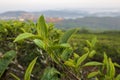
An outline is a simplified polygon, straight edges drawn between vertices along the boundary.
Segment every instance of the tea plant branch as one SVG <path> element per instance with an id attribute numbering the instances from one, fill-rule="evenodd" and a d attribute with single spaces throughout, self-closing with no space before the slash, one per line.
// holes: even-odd
<path id="1" fill-rule="evenodd" d="M 15 65 L 17 65 L 18 68 L 22 70 L 25 70 L 24 67 L 17 62 L 15 61 L 10 62 Z"/>
<path id="2" fill-rule="evenodd" d="M 77 76 L 66 68 L 67 72 L 71 74 L 76 80 L 80 80 Z"/>

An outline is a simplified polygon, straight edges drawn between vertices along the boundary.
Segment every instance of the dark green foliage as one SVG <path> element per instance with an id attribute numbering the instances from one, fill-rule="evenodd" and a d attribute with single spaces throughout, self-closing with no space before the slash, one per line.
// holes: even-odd
<path id="1" fill-rule="evenodd" d="M 41 80 L 60 80 L 59 75 L 60 77 L 60 72 L 55 69 L 56 68 L 47 67 L 44 72 L 43 76 L 42 76 Z"/>
<path id="2" fill-rule="evenodd" d="M 24 80 L 31 80 L 31 79 L 30 76 L 31 78 L 31 73 L 33 70 L 35 64 L 38 57 L 36 57 L 36 58 L 32 60 L 27 68 L 24 76 Z M 12 73 L 9 74 L 14 77 L 16 80 L 20 80 L 20 78 L 14 74 Z"/>
<path id="3" fill-rule="evenodd" d="M 73 35 L 73 36 L 70 41 L 70 44 L 74 47 L 72 48 L 77 47 L 75 48 L 75 52 L 77 52 L 80 56 L 82 52 L 83 54 L 84 52 L 84 47 L 89 47 L 89 45 L 86 45 L 86 44 L 85 40 L 89 40 L 96 36 L 98 40 L 94 48 L 97 52 L 97 53 L 93 59 L 93 60 L 102 61 L 103 57 L 103 53 L 106 52 L 107 55 L 112 58 L 112 60 L 119 63 L 120 62 L 119 58 L 120 58 L 119 54 L 120 56 L 120 42 L 119 44 L 120 39 L 119 36 L 120 38 L 119 32 L 112 31 L 114 32 L 110 33 L 112 32 L 106 32 L 105 34 L 101 33 L 86 33 L 88 34 L 84 33 L 78 34 Z M 78 45 L 74 45 L 74 41 L 75 43 Z"/>
<path id="4" fill-rule="evenodd" d="M 4 54 L 4 55 L 0 57 L 0 77 L 1 77 L 7 68 L 9 64 L 10 64 L 13 59 L 13 57 L 14 59 L 16 55 L 15 51 L 10 51 Z"/>

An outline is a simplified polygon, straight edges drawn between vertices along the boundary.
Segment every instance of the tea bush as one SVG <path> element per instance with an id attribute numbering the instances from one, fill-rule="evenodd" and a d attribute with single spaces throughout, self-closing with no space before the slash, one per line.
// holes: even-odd
<path id="1" fill-rule="evenodd" d="M 108 58 L 106 54 L 104 54 L 104 58 L 103 62 L 91 61 L 90 60 L 97 53 L 95 50 L 97 40 L 98 39 L 94 38 L 90 41 L 86 39 L 86 45 L 83 49 L 82 53 L 80 55 L 74 52 L 74 49 L 76 49 L 76 47 L 72 46 L 67 42 L 69 42 L 72 35 L 76 32 L 77 32 L 77 29 L 71 29 L 65 32 L 62 31 L 58 29 L 54 28 L 52 24 L 47 24 L 45 21 L 44 16 L 40 16 L 40 17 L 37 22 L 38 23 L 28 22 L 11 21 L 5 22 L 1 22 L 0 31 L 1 42 L 0 46 L 2 47 L 1 52 L 3 53 L 9 50 L 14 50 L 17 55 L 16 57 L 14 56 L 11 57 L 10 60 L 7 58 L 7 64 L 4 65 L 9 67 L 8 68 L 4 67 L 4 69 L 1 66 L 1 70 L 8 70 L 7 71 L 7 75 L 4 75 L 4 80 L 8 76 L 7 80 L 15 78 L 15 79 L 20 80 L 20 79 L 25 80 L 93 80 L 91 79 L 100 80 L 118 80 L 120 79 L 120 75 L 116 74 L 115 67 L 116 67 L 120 68 L 120 65 L 116 63 L 112 62 L 111 58 Z M 4 57 L 0 59 L 0 66 L 4 64 L 2 61 L 5 61 Z M 73 43 L 75 44 L 72 45 L 77 45 L 76 43 L 72 42 Z M 9 62 L 12 60 L 14 61 L 11 63 Z M 3 71 L 0 74 L 3 75 Z M 2 55 L 7 55 L 6 53 Z M 2 24 L 4 23 L 5 25 Z"/>

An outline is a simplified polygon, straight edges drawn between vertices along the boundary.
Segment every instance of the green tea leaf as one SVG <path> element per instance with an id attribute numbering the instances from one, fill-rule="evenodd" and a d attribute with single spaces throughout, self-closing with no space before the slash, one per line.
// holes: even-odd
<path id="1" fill-rule="evenodd" d="M 104 58 L 103 63 L 106 65 L 108 61 L 108 58 L 106 54 L 104 52 Z"/>
<path id="2" fill-rule="evenodd" d="M 72 35 L 74 33 L 78 30 L 75 29 L 70 29 L 72 30 L 69 30 L 66 32 L 64 34 L 60 39 L 59 43 L 67 43 L 67 42 Z"/>
<path id="3" fill-rule="evenodd" d="M 103 69 L 103 71 L 105 67 L 106 69 L 106 74 L 109 75 L 110 70 L 110 66 L 108 58 L 105 52 L 104 55 L 103 66 L 104 64 Z"/>
<path id="4" fill-rule="evenodd" d="M 42 37 L 47 38 L 48 32 L 47 26 L 43 15 L 41 16 L 40 17 L 37 23 L 37 30 L 38 34 Z"/>
<path id="5" fill-rule="evenodd" d="M 99 80 L 96 76 L 95 80 Z"/>
<path id="6" fill-rule="evenodd" d="M 87 43 L 89 47 L 92 47 L 92 45 L 90 41 L 86 40 Z"/>
<path id="7" fill-rule="evenodd" d="M 58 77 L 59 74 L 60 76 L 60 72 L 55 69 L 56 68 L 47 67 L 44 72 L 43 76 L 42 76 L 41 80 L 60 80 Z"/>
<path id="8" fill-rule="evenodd" d="M 71 67 L 75 67 L 74 61 L 72 60 L 68 60 L 67 62 L 66 60 L 64 64 Z"/>
<path id="9" fill-rule="evenodd" d="M 116 76 L 118 77 L 115 78 L 115 80 L 120 80 L 120 74 Z"/>
<path id="10" fill-rule="evenodd" d="M 88 74 L 87 78 L 92 78 L 99 74 L 99 71 L 95 72 L 92 72 Z"/>
<path id="11" fill-rule="evenodd" d="M 97 53 L 95 52 L 97 51 L 93 50 L 89 53 L 89 57 L 91 58 Z"/>
<path id="12" fill-rule="evenodd" d="M 50 46 L 52 49 L 56 49 L 65 48 L 69 48 L 70 46 L 70 44 L 66 43 L 62 43 L 64 44 L 58 44 Z"/>
<path id="13" fill-rule="evenodd" d="M 78 59 L 80 56 L 77 54 L 75 53 L 73 54 L 75 59 Z"/>
<path id="14" fill-rule="evenodd" d="M 115 74 L 115 68 L 113 63 L 112 62 L 111 58 L 109 58 L 110 70 L 110 75 L 111 79 L 114 78 Z"/>
<path id="15" fill-rule="evenodd" d="M 82 66 L 85 66 L 83 67 L 88 66 L 97 66 L 102 65 L 102 63 L 94 61 L 95 62 L 88 62 Z"/>
<path id="16" fill-rule="evenodd" d="M 45 50 L 45 44 L 42 40 L 38 39 L 35 39 L 34 42 L 37 46 Z"/>
<path id="17" fill-rule="evenodd" d="M 21 79 L 14 74 L 12 73 L 9 74 L 12 76 L 17 80 L 19 80 Z"/>
<path id="18" fill-rule="evenodd" d="M 94 47 L 97 41 L 97 39 L 98 38 L 94 37 L 91 42 L 92 46 L 93 47 Z"/>
<path id="19" fill-rule="evenodd" d="M 89 53 L 87 53 L 83 55 L 79 58 L 78 59 L 76 65 L 76 67 L 79 67 L 83 61 L 87 58 L 88 54 Z"/>
<path id="20" fill-rule="evenodd" d="M 30 33 L 23 33 L 19 35 L 18 35 L 16 39 L 13 41 L 15 42 L 29 38 L 34 36 L 36 36 Z"/>
<path id="21" fill-rule="evenodd" d="M 31 61 L 25 73 L 24 80 L 30 80 L 30 76 L 34 66 L 38 57 L 36 57 L 36 58 L 32 60 L 32 63 Z"/>
<path id="22" fill-rule="evenodd" d="M 16 54 L 15 51 L 12 50 L 8 52 L 4 54 L 5 55 L 1 58 L 0 59 L 0 77 L 1 77 L 8 66 L 11 62 L 14 57 L 15 59 Z"/>
<path id="23" fill-rule="evenodd" d="M 97 41 L 97 38 L 96 37 L 91 40 L 93 41 L 90 41 L 86 40 L 87 43 L 90 48 L 93 48 L 95 45 Z"/>
<path id="24" fill-rule="evenodd" d="M 68 48 L 66 49 L 65 49 L 61 55 L 61 59 L 65 61 L 68 60 L 68 59 L 72 53 L 74 51 L 72 49 Z"/>
<path id="25" fill-rule="evenodd" d="M 120 65 L 118 63 L 114 63 L 114 66 L 120 68 Z"/>

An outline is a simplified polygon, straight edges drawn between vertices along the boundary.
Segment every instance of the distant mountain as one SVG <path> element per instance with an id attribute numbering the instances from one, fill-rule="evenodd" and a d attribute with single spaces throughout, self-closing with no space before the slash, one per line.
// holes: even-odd
<path id="1" fill-rule="evenodd" d="M 66 29 L 76 27 L 89 29 L 94 30 L 100 30 L 98 31 L 103 30 L 120 30 L 120 17 L 83 17 L 85 18 L 71 19 L 63 20 L 63 21 L 55 23 L 55 24 L 58 28 L 62 28 Z"/>
<path id="2" fill-rule="evenodd" d="M 48 11 L 34 12 L 33 13 L 33 14 L 38 16 L 42 14 L 43 14 L 47 17 L 57 17 L 70 18 L 74 18 L 86 16 L 89 14 L 87 12 L 81 11 L 77 12 L 79 11 L 76 11 L 72 10 L 74 11 L 66 10 L 48 10 Z"/>
<path id="3" fill-rule="evenodd" d="M 120 17 L 120 10 L 114 11 L 115 10 L 111 11 L 113 10 L 109 11 L 105 10 L 107 11 L 103 10 L 104 11 L 91 11 L 77 10 L 45 10 L 47 11 L 33 12 L 19 11 L 11 11 L 5 12 L 0 14 L 0 16 L 4 16 L 11 17 L 11 16 L 14 17 L 21 16 L 21 15 L 26 13 L 27 14 L 31 14 L 37 17 L 43 14 L 44 15 L 47 17 L 60 17 L 68 19 L 71 18 L 73 19 L 74 18 L 88 17 L 92 17 L 90 16 L 95 17 L 107 17 L 105 16 L 110 17 Z"/>
<path id="4" fill-rule="evenodd" d="M 90 11 L 76 10 L 48 10 L 48 11 L 34 12 L 33 13 L 33 14 L 38 16 L 42 14 L 43 14 L 48 17 L 62 17 L 67 19 L 72 18 L 72 19 L 76 18 L 89 17 L 120 17 L 120 11 Z"/>
<path id="5" fill-rule="evenodd" d="M 22 15 L 23 14 L 27 13 L 29 12 L 21 11 L 10 11 L 2 13 L 0 15 L 2 18 L 2 16 L 11 17 L 17 17 Z"/>

